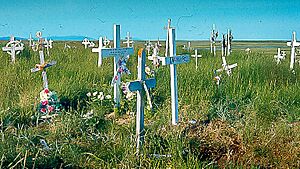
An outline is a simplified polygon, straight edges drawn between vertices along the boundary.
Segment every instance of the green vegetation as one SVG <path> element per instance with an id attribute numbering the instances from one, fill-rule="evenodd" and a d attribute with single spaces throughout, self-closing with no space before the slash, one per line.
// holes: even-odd
<path id="1" fill-rule="evenodd" d="M 56 91 L 64 108 L 61 115 L 50 122 L 38 123 L 32 118 L 36 115 L 37 99 L 42 88 L 41 73 L 30 73 L 30 69 L 39 62 L 38 54 L 26 48 L 21 55 L 16 57 L 16 64 L 10 64 L 9 55 L 1 51 L 0 56 L 0 168 L 20 167 L 29 168 L 139 168 L 208 168 L 227 167 L 238 168 L 242 167 L 265 168 L 273 167 L 284 168 L 300 168 L 300 162 L 300 69 L 297 64 L 294 75 L 289 70 L 289 57 L 277 66 L 272 56 L 278 51 L 274 48 L 262 49 L 251 49 L 252 53 L 248 55 L 241 49 L 234 50 L 231 56 L 227 57 L 227 62 L 231 64 L 237 62 L 239 66 L 234 69 L 231 78 L 224 73 L 221 77 L 221 83 L 218 88 L 213 80 L 214 76 L 213 71 L 221 67 L 221 58 L 212 56 L 205 49 L 199 52 L 204 56 L 198 60 L 199 68 L 195 71 L 195 61 L 192 57 L 190 64 L 178 65 L 178 81 L 180 122 L 178 126 L 171 126 L 170 88 L 169 67 L 161 67 L 156 70 L 157 87 L 151 91 L 154 108 L 153 112 L 147 111 L 145 115 L 145 125 L 146 131 L 144 147 L 137 158 L 135 146 L 135 109 L 135 98 L 130 101 L 123 99 L 120 110 L 114 112 L 112 99 L 99 100 L 95 97 L 88 97 L 86 93 L 102 92 L 106 95 L 113 95 L 113 90 L 109 84 L 113 75 L 113 59 L 104 59 L 103 67 L 97 68 L 97 60 L 98 54 L 92 53 L 90 49 L 85 49 L 77 42 L 71 42 L 78 48 L 74 49 L 63 50 L 64 42 L 54 43 L 54 47 L 50 52 L 51 56 L 45 56 L 47 60 L 56 60 L 57 64 L 47 70 L 50 90 Z M 129 60 L 128 66 L 132 74 L 121 77 L 124 82 L 136 79 L 137 65 L 136 53 L 143 43 L 136 43 L 135 54 Z M 207 42 L 192 42 L 193 46 L 208 46 Z M 49 147 L 47 148 L 41 144 L 41 139 L 45 140 Z M 177 53 L 187 53 L 178 46 Z M 153 154 L 172 155 L 165 157 L 157 157 Z M 89 118 L 84 117 L 89 112 L 94 112 Z M 190 120 L 197 120 L 196 124 L 189 123 Z M 285 45 L 276 41 L 276 45 L 280 44 Z"/>

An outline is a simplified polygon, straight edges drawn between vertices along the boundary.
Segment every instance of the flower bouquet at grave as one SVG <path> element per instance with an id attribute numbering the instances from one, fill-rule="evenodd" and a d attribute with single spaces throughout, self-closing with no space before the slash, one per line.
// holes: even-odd
<path id="1" fill-rule="evenodd" d="M 39 103 L 37 108 L 38 112 L 42 115 L 39 117 L 51 116 L 55 114 L 59 113 L 61 107 L 60 102 L 57 96 L 56 92 L 52 91 L 48 90 L 50 89 L 45 88 L 40 92 L 40 96 Z"/>
<path id="2" fill-rule="evenodd" d="M 120 74 L 120 76 L 124 73 L 128 75 L 130 74 L 130 70 L 127 68 L 126 64 L 129 58 L 129 54 L 128 56 L 123 57 L 119 59 L 118 63 L 119 67 L 116 74 L 112 79 L 111 83 L 112 87 L 117 81 L 119 77 Z"/>

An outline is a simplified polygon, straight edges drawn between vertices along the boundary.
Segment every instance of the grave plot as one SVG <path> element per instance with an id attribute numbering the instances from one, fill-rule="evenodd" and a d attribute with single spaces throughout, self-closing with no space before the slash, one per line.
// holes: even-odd
<path id="1" fill-rule="evenodd" d="M 299 47 L 300 45 L 300 44 L 298 41 L 297 43 L 296 36 L 296 32 L 293 32 L 292 36 L 292 40 L 291 42 L 287 42 L 287 46 L 291 47 L 291 51 L 290 66 L 290 70 L 294 70 L 294 64 L 296 60 L 296 54 L 297 56 L 296 51 L 296 47 Z"/>
<path id="2" fill-rule="evenodd" d="M 93 52 L 98 52 L 99 54 L 98 66 L 102 64 L 102 58 L 114 57 L 114 76 L 111 83 L 114 87 L 114 97 L 115 107 L 119 107 L 120 105 L 120 89 L 121 75 L 124 73 L 129 74 L 130 72 L 126 66 L 126 63 L 129 57 L 129 55 L 133 55 L 134 50 L 132 47 L 122 48 L 120 46 L 121 41 L 120 38 L 120 25 L 114 25 L 114 48 L 104 48 L 103 45 L 103 40 L 101 37 L 99 40 L 99 47 L 97 48 L 92 49 Z"/>
<path id="3" fill-rule="evenodd" d="M 22 52 L 24 48 L 24 44 L 20 42 L 22 41 L 14 40 L 16 39 L 12 36 L 10 39 L 10 40 L 6 45 L 5 47 L 2 47 L 2 51 L 7 52 L 11 57 L 11 62 L 14 63 L 15 63 L 16 57 L 15 59 L 16 55 L 20 54 L 21 50 Z"/>
<path id="4" fill-rule="evenodd" d="M 56 65 L 56 61 L 45 62 L 44 53 L 44 40 L 42 37 L 42 33 L 37 31 L 36 35 L 39 40 L 38 39 L 38 44 L 37 49 L 39 53 L 40 59 L 40 63 L 35 65 L 35 68 L 32 68 L 31 71 L 33 73 L 41 71 L 43 83 L 43 89 L 40 93 L 40 98 L 38 107 L 37 109 L 42 114 L 38 116 L 38 118 L 45 119 L 49 119 L 57 115 L 57 114 L 60 110 L 60 104 L 56 92 L 52 91 L 49 90 L 48 81 L 46 71 L 46 69 L 55 65 Z"/>

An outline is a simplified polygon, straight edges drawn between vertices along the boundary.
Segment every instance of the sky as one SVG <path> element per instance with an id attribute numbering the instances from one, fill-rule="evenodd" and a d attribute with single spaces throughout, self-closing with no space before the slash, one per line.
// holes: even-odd
<path id="1" fill-rule="evenodd" d="M 168 17 L 172 19 L 172 26 L 176 28 L 176 39 L 181 40 L 208 40 L 213 23 L 215 25 L 220 34 L 227 32 L 227 29 L 231 29 L 235 39 L 251 39 L 256 40 L 265 39 L 282 40 L 291 39 L 292 31 L 298 32 L 300 37 L 300 0 L 0 0 L 1 7 L 0 32 L 0 36 L 8 36 L 12 35 L 22 37 L 28 37 L 30 33 L 35 34 L 36 31 L 42 31 L 44 36 L 85 36 L 95 38 L 102 36 L 106 36 L 111 39 L 113 35 L 113 24 L 121 24 L 121 38 L 126 37 L 126 32 L 130 32 L 134 39 L 145 40 L 149 39 L 153 40 L 158 38 L 162 39 L 166 39 L 166 30 L 163 29 L 167 24 Z"/>

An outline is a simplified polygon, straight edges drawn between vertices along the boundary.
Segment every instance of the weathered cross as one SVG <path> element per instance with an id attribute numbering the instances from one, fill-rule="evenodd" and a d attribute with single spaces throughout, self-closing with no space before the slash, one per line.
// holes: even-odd
<path id="1" fill-rule="evenodd" d="M 274 55 L 274 58 L 276 61 L 278 65 L 281 61 L 282 60 L 285 58 L 285 53 L 282 53 L 279 47 L 278 50 L 277 55 Z"/>
<path id="2" fill-rule="evenodd" d="M 194 57 L 195 57 L 196 63 L 196 71 L 198 67 L 198 57 L 200 57 L 201 59 L 202 55 L 198 55 L 198 51 L 199 50 L 195 49 L 195 54 L 191 56 Z"/>
<path id="3" fill-rule="evenodd" d="M 153 46 L 153 51 L 152 56 L 148 56 L 148 60 L 151 60 L 152 61 L 155 68 L 157 68 L 159 65 L 159 57 L 160 59 L 159 52 L 159 48 L 157 43 L 156 42 L 154 48 Z"/>
<path id="4" fill-rule="evenodd" d="M 114 101 L 116 105 L 114 106 L 119 107 L 120 105 L 120 91 L 119 87 L 120 83 L 121 75 L 122 74 L 118 73 L 119 69 L 119 63 L 121 59 L 122 61 L 122 57 L 126 57 L 134 53 L 134 49 L 132 47 L 126 48 L 121 48 L 120 45 L 120 25 L 114 25 L 114 48 L 97 48 L 92 52 L 99 52 L 99 58 L 115 57 L 114 58 L 114 78 L 116 78 L 116 83 L 112 84 L 114 85 Z M 98 67 L 99 65 L 99 60 L 98 62 Z M 99 43 L 99 45 L 101 44 L 103 43 Z"/>
<path id="5" fill-rule="evenodd" d="M 32 47 L 33 46 L 33 42 L 34 38 L 33 40 L 32 35 L 31 32 L 28 40 L 29 42 L 29 47 Z"/>
<path id="6" fill-rule="evenodd" d="M 169 28 L 168 31 L 168 45 L 167 45 L 170 51 L 169 50 L 170 55 L 166 57 L 160 57 L 160 61 L 162 62 L 162 65 L 170 65 L 171 85 L 171 98 L 172 104 L 171 102 L 172 112 L 172 124 L 175 125 L 178 123 L 178 97 L 177 78 L 177 72 L 176 65 L 179 64 L 187 63 L 190 61 L 190 57 L 187 55 L 176 56 L 176 49 L 175 32 L 175 28 Z"/>
<path id="7" fill-rule="evenodd" d="M 225 36 L 225 34 L 223 34 L 222 37 L 222 42 L 221 40 L 222 45 L 221 43 L 222 48 L 221 46 L 222 50 L 222 57 L 225 56 L 226 56 L 227 50 L 227 44 Z"/>
<path id="8" fill-rule="evenodd" d="M 150 40 L 146 42 L 145 45 L 147 52 L 148 57 L 150 55 L 150 51 L 153 46 Z"/>
<path id="9" fill-rule="evenodd" d="M 5 47 L 2 47 L 2 49 L 3 51 L 9 53 L 7 54 L 11 55 L 11 59 L 12 63 L 15 63 L 15 55 L 20 53 L 24 48 L 24 45 L 25 44 L 21 43 L 21 41 L 14 40 L 14 37 L 11 37 L 10 42 L 7 43 Z"/>
<path id="10" fill-rule="evenodd" d="M 296 41 L 296 32 L 293 32 L 292 39 L 292 41 L 291 42 L 287 42 L 287 46 L 290 46 L 291 48 L 291 56 L 290 65 L 290 69 L 292 70 L 294 69 L 294 65 L 296 58 L 296 47 L 299 47 L 300 45 L 300 43 Z"/>
<path id="11" fill-rule="evenodd" d="M 127 83 L 127 87 L 129 91 L 133 92 L 137 91 L 137 101 L 136 126 L 136 146 L 137 150 L 140 148 L 143 143 L 144 137 L 144 113 L 145 103 L 144 98 L 146 94 L 146 96 L 151 108 L 152 108 L 151 100 L 150 96 L 149 91 L 150 88 L 154 88 L 156 86 L 156 82 L 155 78 L 152 78 L 146 79 L 145 67 L 146 61 L 146 54 L 144 49 L 140 49 L 138 53 L 138 80 Z"/>
<path id="12" fill-rule="evenodd" d="M 32 67 L 31 72 L 35 72 L 42 71 L 43 84 L 43 88 L 45 89 L 47 88 L 48 90 L 48 82 L 47 78 L 46 71 L 45 69 L 52 66 L 56 64 L 56 61 L 52 61 L 49 63 L 45 63 L 44 59 L 44 55 L 43 50 L 41 50 L 39 51 L 40 59 L 40 64 L 36 64 L 35 68 L 33 68 Z"/>
<path id="13" fill-rule="evenodd" d="M 130 37 L 130 32 L 127 32 L 126 41 L 122 42 L 125 44 L 127 44 L 127 47 L 133 47 L 134 43 L 134 40 L 133 42 L 131 35 Z"/>
<path id="14" fill-rule="evenodd" d="M 227 47 L 226 45 L 227 49 L 227 55 L 225 56 L 229 56 L 231 52 L 231 45 L 233 37 L 232 35 L 232 31 L 229 29 L 228 28 L 227 37 Z"/>
<path id="15" fill-rule="evenodd" d="M 49 48 L 52 48 L 52 45 L 53 41 L 51 40 L 48 41 L 47 38 L 45 38 L 43 46 L 45 47 L 47 51 L 47 55 L 50 56 L 50 53 Z"/>
<path id="16" fill-rule="evenodd" d="M 236 66 L 237 68 L 237 63 L 230 65 L 227 64 L 226 59 L 223 55 L 222 58 L 222 68 L 221 68 L 215 71 L 218 72 L 226 71 L 227 75 L 230 76 L 231 74 L 231 69 L 235 68 Z"/>
<path id="17" fill-rule="evenodd" d="M 210 40 L 210 44 L 211 54 L 212 52 L 215 57 L 216 54 L 216 40 L 218 36 L 218 31 L 215 30 L 215 24 L 213 24 L 213 28 L 211 32 Z"/>
<path id="18" fill-rule="evenodd" d="M 82 42 L 82 43 L 85 47 L 85 50 L 87 48 L 90 43 L 90 42 L 86 37 Z"/>

